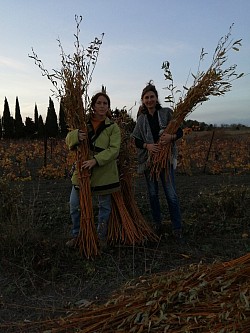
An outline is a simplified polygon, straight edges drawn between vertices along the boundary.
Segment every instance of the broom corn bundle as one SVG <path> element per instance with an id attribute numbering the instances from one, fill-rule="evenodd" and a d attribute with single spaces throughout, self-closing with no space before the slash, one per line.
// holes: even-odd
<path id="1" fill-rule="evenodd" d="M 79 185 L 79 196 L 81 213 L 80 218 L 80 228 L 77 240 L 80 252 L 83 252 L 87 258 L 97 255 L 98 251 L 98 241 L 95 227 L 90 183 L 90 175 L 88 170 L 82 168 L 82 163 L 89 158 L 89 147 L 87 139 L 86 139 L 78 146 L 76 152 L 76 156 Z M 77 47 L 77 56 L 75 56 L 75 62 L 71 63 L 73 66 L 73 70 L 68 68 L 68 64 L 65 62 L 63 63 L 62 74 L 63 82 L 65 89 L 62 98 L 62 103 L 66 117 L 66 121 L 69 126 L 74 129 L 80 129 L 86 133 L 86 138 L 87 138 L 86 113 L 83 103 L 82 96 L 84 80 L 83 71 L 80 63 L 81 57 L 79 54 L 79 50 Z"/>
<path id="2" fill-rule="evenodd" d="M 229 51 L 233 50 L 238 52 L 241 45 L 241 40 L 231 41 L 231 33 L 232 27 L 231 25 L 228 34 L 220 39 L 214 52 L 211 64 L 207 70 L 208 71 L 200 71 L 200 65 L 206 54 L 203 48 L 200 55 L 200 60 L 197 74 L 192 76 L 194 80 L 190 88 L 184 87 L 185 94 L 175 104 L 174 94 L 181 91 L 176 89 L 173 83 L 172 73 L 169 68 L 169 62 L 164 62 L 162 66 L 166 80 L 170 80 L 170 85 L 166 88 L 171 92 L 165 99 L 166 102 L 170 102 L 173 106 L 173 112 L 172 119 L 164 130 L 165 133 L 171 134 L 175 134 L 177 130 L 188 115 L 204 102 L 209 100 L 213 96 L 221 96 L 230 91 L 232 87 L 232 81 L 238 79 L 244 75 L 244 73 L 238 74 L 236 72 L 236 65 L 232 65 L 226 68 L 223 67 L 227 60 Z M 167 171 L 167 165 L 171 155 L 171 150 L 172 144 L 163 144 L 163 140 L 160 136 L 159 142 L 161 149 L 160 153 L 152 154 L 150 163 L 151 167 L 151 172 L 159 176 L 160 171 L 165 167 Z"/>
<path id="3" fill-rule="evenodd" d="M 159 240 L 149 225 L 145 220 L 138 207 L 135 197 L 133 186 L 135 163 L 135 149 L 130 137 L 131 129 L 131 118 L 123 109 L 114 120 L 118 125 L 121 131 L 121 145 L 118 162 L 118 166 L 120 177 L 121 190 L 112 194 L 112 209 L 109 224 L 108 240 L 112 242 L 115 240 L 128 245 L 142 244 L 147 241 L 157 241 Z"/>
<path id="4" fill-rule="evenodd" d="M 60 100 L 63 107 L 66 122 L 69 130 L 80 129 L 85 133 L 87 138 L 87 126 L 86 122 L 89 97 L 88 96 L 88 87 L 91 81 L 93 72 L 96 65 L 100 47 L 102 43 L 103 33 L 101 39 L 95 38 L 94 40 L 86 50 L 80 46 L 79 36 L 80 32 L 80 25 L 82 17 L 75 16 L 77 27 L 77 31 L 75 35 L 75 51 L 72 55 L 66 55 L 61 44 L 60 40 L 58 40 L 61 53 L 61 70 L 53 70 L 51 75 L 44 67 L 42 62 L 34 51 L 30 57 L 34 59 L 36 64 L 41 69 L 42 75 L 47 77 L 52 83 L 54 87 L 53 94 Z M 94 223 L 94 217 L 92 203 L 92 199 L 90 183 L 90 175 L 88 170 L 82 168 L 82 162 L 89 158 L 89 149 L 88 140 L 86 139 L 77 147 L 76 154 L 77 167 L 79 182 L 79 194 L 81 215 L 80 216 L 80 231 L 78 239 L 79 250 L 88 258 L 92 257 L 98 254 L 98 241 L 96 229 Z"/>

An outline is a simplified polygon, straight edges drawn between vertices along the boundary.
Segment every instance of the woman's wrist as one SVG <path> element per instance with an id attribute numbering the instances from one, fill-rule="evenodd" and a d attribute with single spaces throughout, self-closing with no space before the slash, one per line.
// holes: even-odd
<path id="1" fill-rule="evenodd" d="M 147 149 L 147 143 L 144 143 L 143 146 L 144 149 Z"/>

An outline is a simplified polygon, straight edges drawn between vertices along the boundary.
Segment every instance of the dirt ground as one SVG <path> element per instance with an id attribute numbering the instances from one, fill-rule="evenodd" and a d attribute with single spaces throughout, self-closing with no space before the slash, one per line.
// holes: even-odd
<path id="1" fill-rule="evenodd" d="M 41 234 L 33 235 L 36 242 L 31 240 L 19 246 L 20 253 L 7 256 L 5 252 L 1 254 L 0 279 L 0 332 L 28 332 L 18 326 L 12 327 L 11 322 L 19 322 L 32 321 L 64 316 L 69 312 L 82 306 L 88 302 L 105 302 L 112 294 L 117 289 L 129 280 L 145 274 L 151 274 L 172 270 L 181 266 L 185 267 L 194 263 L 209 263 L 216 260 L 225 261 L 241 256 L 250 251 L 250 200 L 249 191 L 245 196 L 241 211 L 230 210 L 239 198 L 230 190 L 244 187 L 249 189 L 250 181 L 250 175 L 207 175 L 203 174 L 191 176 L 176 174 L 176 183 L 183 219 L 185 244 L 178 244 L 173 240 L 167 206 L 163 196 L 161 196 L 164 217 L 165 231 L 160 242 L 142 246 L 130 247 L 119 244 L 109 247 L 98 257 L 93 260 L 88 260 L 82 257 L 77 250 L 70 250 L 65 247 L 65 243 L 70 234 L 70 221 L 68 209 L 68 202 L 71 185 L 69 180 L 34 182 L 24 186 L 25 200 L 34 204 L 36 219 L 40 225 Z M 143 178 L 138 178 L 135 184 L 135 192 L 138 205 L 149 223 L 151 219 L 145 186 Z M 209 194 L 224 200 L 224 204 L 220 206 L 210 200 Z M 226 188 L 226 192 L 221 196 L 220 191 Z M 226 200 L 230 197 L 231 201 Z"/>

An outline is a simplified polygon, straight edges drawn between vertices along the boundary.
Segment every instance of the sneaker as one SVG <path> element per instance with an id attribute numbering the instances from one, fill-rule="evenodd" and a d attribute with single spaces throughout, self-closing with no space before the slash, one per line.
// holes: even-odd
<path id="1" fill-rule="evenodd" d="M 66 247 L 70 248 L 74 248 L 76 246 L 77 242 L 77 238 L 74 238 L 70 239 L 70 240 L 66 242 Z"/>

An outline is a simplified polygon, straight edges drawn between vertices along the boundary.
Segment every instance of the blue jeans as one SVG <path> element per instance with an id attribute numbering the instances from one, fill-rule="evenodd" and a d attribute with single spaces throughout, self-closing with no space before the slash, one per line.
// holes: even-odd
<path id="1" fill-rule="evenodd" d="M 170 217 L 172 224 L 172 229 L 174 230 L 181 229 L 181 215 L 180 211 L 179 202 L 176 191 L 174 170 L 171 164 L 169 167 L 167 180 L 166 177 L 166 171 L 162 170 L 159 176 L 159 180 L 156 179 L 156 177 L 151 177 L 149 168 L 144 172 L 145 176 L 147 185 L 149 198 L 153 220 L 156 226 L 160 226 L 162 221 L 161 215 L 161 211 L 159 197 L 159 182 L 161 181 L 165 196 L 168 204 Z"/>
<path id="2" fill-rule="evenodd" d="M 79 233 L 80 227 L 80 209 L 79 190 L 72 186 L 72 188 L 70 196 L 70 214 L 72 222 L 72 235 L 73 237 L 77 237 Z M 98 214 L 98 227 L 100 226 L 99 225 L 105 223 L 105 228 L 103 229 L 104 235 L 101 236 L 106 237 L 107 230 L 109 217 L 111 212 L 111 194 L 106 194 L 108 195 L 98 195 L 98 206 L 99 210 Z"/>

